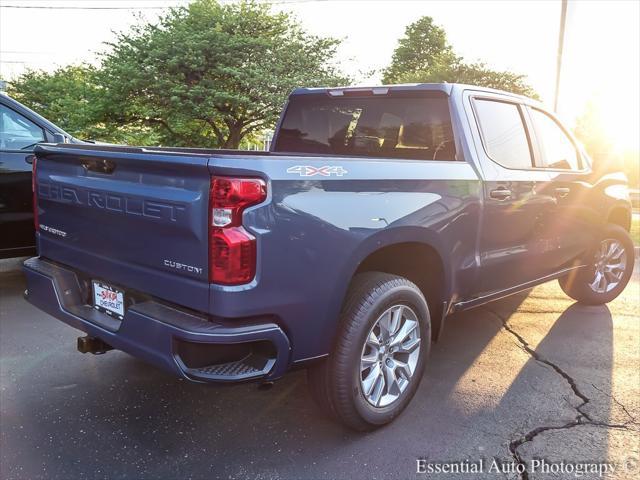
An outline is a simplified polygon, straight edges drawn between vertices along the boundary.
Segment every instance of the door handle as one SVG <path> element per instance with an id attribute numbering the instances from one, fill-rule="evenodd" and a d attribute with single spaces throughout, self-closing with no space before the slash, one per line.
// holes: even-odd
<path id="1" fill-rule="evenodd" d="M 560 187 L 555 189 L 555 196 L 559 198 L 565 198 L 570 193 L 570 189 L 565 187 Z"/>
<path id="2" fill-rule="evenodd" d="M 511 197 L 511 190 L 507 189 L 503 187 L 501 187 L 490 191 L 490 196 L 491 198 L 503 201 Z"/>

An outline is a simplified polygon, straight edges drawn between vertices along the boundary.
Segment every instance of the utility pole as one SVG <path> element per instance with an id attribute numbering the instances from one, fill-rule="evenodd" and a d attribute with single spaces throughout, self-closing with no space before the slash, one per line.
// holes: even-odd
<path id="1" fill-rule="evenodd" d="M 559 35 L 558 46 L 556 69 L 555 95 L 554 102 L 554 112 L 557 112 L 559 95 L 561 76 L 562 59 L 564 43 L 564 38 L 568 0 L 561 0 L 561 11 Z"/>

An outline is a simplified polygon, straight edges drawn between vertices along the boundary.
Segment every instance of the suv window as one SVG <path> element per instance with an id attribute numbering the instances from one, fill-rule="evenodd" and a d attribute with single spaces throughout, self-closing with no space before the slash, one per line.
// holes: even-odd
<path id="1" fill-rule="evenodd" d="M 475 99 L 474 104 L 486 152 L 491 159 L 505 167 L 515 169 L 532 169 L 532 155 L 520 107 L 513 103 L 482 99 Z"/>
<path id="2" fill-rule="evenodd" d="M 542 111 L 535 109 L 531 109 L 531 115 L 535 130 L 537 139 L 541 152 L 541 160 L 542 164 L 537 166 L 545 168 L 580 170 L 580 163 L 576 148 L 573 143 L 556 121 L 551 117 Z"/>
<path id="3" fill-rule="evenodd" d="M 324 93 L 318 94 L 293 96 L 287 108 L 273 150 L 280 152 L 292 152 L 434 160 L 457 160 L 447 96 L 392 94 L 382 96 L 346 96 L 332 97 Z"/>
<path id="4" fill-rule="evenodd" d="M 0 150 L 18 150 L 27 149 L 44 140 L 44 133 L 42 129 L 28 119 L 4 105 L 0 105 Z"/>

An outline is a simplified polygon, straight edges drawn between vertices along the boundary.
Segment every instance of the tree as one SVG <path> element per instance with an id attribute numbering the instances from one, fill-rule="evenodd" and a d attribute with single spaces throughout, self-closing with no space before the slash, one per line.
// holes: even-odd
<path id="1" fill-rule="evenodd" d="M 405 36 L 398 41 L 398 45 L 394 51 L 391 63 L 383 72 L 383 83 L 387 84 L 396 83 L 401 83 L 406 76 L 421 71 L 438 71 L 445 67 L 455 64 L 459 60 L 452 48 L 447 41 L 444 29 L 434 24 L 433 19 L 427 15 L 408 26 L 405 30 Z"/>
<path id="2" fill-rule="evenodd" d="M 461 83 L 498 89 L 534 98 L 538 98 L 537 93 L 525 82 L 525 76 L 506 71 L 495 71 L 486 66 L 486 64 L 480 62 L 469 64 L 461 62 L 450 65 L 446 65 L 433 68 L 405 73 L 400 82 L 409 83 L 437 83 L 441 82 L 456 83 Z"/>
<path id="3" fill-rule="evenodd" d="M 106 120 L 105 113 L 108 102 L 99 83 L 99 70 L 89 65 L 72 65 L 58 69 L 51 73 L 43 71 L 28 71 L 9 84 L 8 93 L 22 103 L 40 114 L 77 138 L 94 140 L 113 143 L 123 143 L 143 145 L 153 145 L 159 143 L 161 137 L 153 129 L 143 125 L 111 123 Z"/>
<path id="4" fill-rule="evenodd" d="M 237 147 L 245 136 L 274 125 L 288 94 L 295 86 L 336 85 L 350 82 L 331 65 L 339 43 L 336 39 L 315 37 L 304 32 L 299 24 L 283 13 L 270 13 L 269 6 L 251 1 L 223 5 L 213 0 L 197 0 L 186 7 L 174 8 L 156 24 L 139 25 L 129 32 L 120 34 L 103 60 L 100 82 L 104 89 L 108 121 L 151 126 L 161 133 L 162 141 L 176 145 Z"/>
<path id="5" fill-rule="evenodd" d="M 383 72 L 383 83 L 427 83 L 434 82 L 465 83 L 499 89 L 536 98 L 538 94 L 525 82 L 525 76 L 506 71 L 497 71 L 491 69 L 483 62 L 465 63 L 461 57 L 457 56 L 446 38 L 446 32 L 439 26 L 435 25 L 431 17 L 425 16 L 407 27 L 404 37 L 399 40 L 398 45 L 394 52 L 391 63 Z"/>
<path id="6" fill-rule="evenodd" d="M 17 79 L 9 84 L 8 93 L 13 97 L 30 108 L 36 111 L 71 134 L 81 138 L 94 138 L 99 120 L 99 108 L 96 102 L 97 94 L 97 87 L 95 83 L 95 69 L 87 65 L 62 67 L 51 73 L 40 71 L 28 71 Z"/>

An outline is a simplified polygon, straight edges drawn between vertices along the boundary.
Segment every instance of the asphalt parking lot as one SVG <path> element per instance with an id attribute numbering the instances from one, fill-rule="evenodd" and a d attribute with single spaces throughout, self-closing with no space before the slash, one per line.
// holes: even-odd
<path id="1" fill-rule="evenodd" d="M 606 307 L 585 307 L 572 303 L 553 281 L 529 292 L 450 318 L 442 341 L 435 346 L 421 388 L 405 413 L 390 426 L 369 434 L 355 434 L 324 418 L 309 396 L 304 371 L 294 372 L 266 391 L 249 384 L 227 387 L 200 386 L 176 379 L 118 351 L 99 356 L 81 355 L 75 351 L 76 331 L 30 306 L 23 299 L 24 281 L 15 261 L 0 262 L 0 477 L 4 479 L 159 478 L 304 478 L 315 479 L 428 478 L 416 470 L 417 458 L 432 462 L 484 462 L 485 473 L 467 478 L 520 478 L 519 473 L 507 471 L 518 463 L 541 459 L 550 462 L 610 462 L 616 466 L 608 478 L 636 478 L 640 464 L 640 287 L 637 262 L 633 279 L 622 296 Z M 570 474 L 530 471 L 527 478 L 576 478 Z M 493 460 L 500 462 L 503 473 L 485 471 Z M 582 478 L 598 478 L 594 473 Z"/>

